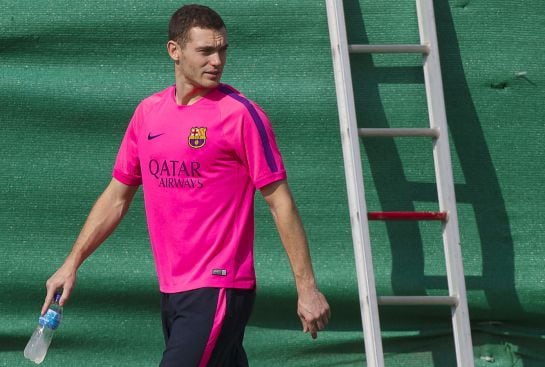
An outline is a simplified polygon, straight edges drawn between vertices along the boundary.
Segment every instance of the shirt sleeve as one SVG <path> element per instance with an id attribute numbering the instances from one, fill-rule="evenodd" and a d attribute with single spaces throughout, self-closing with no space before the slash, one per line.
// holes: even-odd
<path id="1" fill-rule="evenodd" d="M 142 182 L 142 177 L 138 152 L 138 147 L 139 127 L 141 124 L 141 105 L 139 105 L 135 111 L 126 131 L 118 152 L 114 166 L 112 176 L 117 180 L 124 184 L 131 186 L 139 186 Z"/>
<path id="2" fill-rule="evenodd" d="M 247 164 L 249 173 L 255 186 L 260 189 L 267 185 L 280 180 L 286 179 L 287 176 L 282 157 L 277 144 L 276 139 L 269 119 L 265 112 L 257 105 L 253 103 L 247 105 L 247 112 L 244 117 L 243 126 L 243 141 L 245 160 Z"/>

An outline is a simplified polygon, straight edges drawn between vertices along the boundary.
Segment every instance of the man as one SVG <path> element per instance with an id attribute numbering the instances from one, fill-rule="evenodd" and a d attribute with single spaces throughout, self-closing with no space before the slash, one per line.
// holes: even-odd
<path id="1" fill-rule="evenodd" d="M 136 109 L 121 144 L 113 170 L 113 179 L 94 205 L 70 253 L 63 264 L 46 283 L 47 293 L 42 310 L 43 314 L 51 302 L 56 289 L 63 288 L 61 306 L 67 301 L 75 284 L 77 268 L 114 230 L 126 212 L 139 185 L 143 185 L 147 219 L 162 299 L 162 320 L 166 346 L 160 366 L 247 366 L 248 362 L 242 345 L 244 330 L 252 309 L 255 293 L 255 277 L 253 259 L 253 201 L 255 189 L 259 189 L 270 208 L 293 270 L 298 296 L 298 313 L 304 330 L 316 338 L 318 331 L 324 329 L 330 316 L 329 304 L 316 286 L 305 233 L 287 182 L 285 169 L 268 118 L 258 106 L 231 87 L 220 83 L 228 46 L 227 33 L 222 18 L 210 8 L 198 5 L 187 5 L 176 11 L 170 21 L 167 49 L 175 68 L 175 85 L 144 99 Z"/>

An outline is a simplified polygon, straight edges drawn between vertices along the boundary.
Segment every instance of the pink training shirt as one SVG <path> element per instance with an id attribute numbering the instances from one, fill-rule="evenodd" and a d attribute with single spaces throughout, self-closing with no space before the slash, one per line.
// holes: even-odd
<path id="1" fill-rule="evenodd" d="M 193 104 L 180 106 L 176 103 L 174 85 L 143 100 L 136 109 L 122 141 L 113 171 L 113 177 L 125 185 L 143 185 L 145 205 L 151 244 L 155 260 L 160 289 L 163 293 L 174 293 L 204 287 L 218 287 L 252 289 L 256 286 L 253 256 L 254 222 L 253 215 L 255 189 L 286 178 L 286 173 L 269 120 L 261 108 L 231 87 L 222 84 Z"/>

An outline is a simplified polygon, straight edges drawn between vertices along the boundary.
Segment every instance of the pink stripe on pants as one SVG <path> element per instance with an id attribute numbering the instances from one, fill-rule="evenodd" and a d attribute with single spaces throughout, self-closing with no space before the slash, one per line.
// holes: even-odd
<path id="1" fill-rule="evenodd" d="M 225 317 L 226 311 L 226 288 L 220 288 L 219 290 L 217 307 L 211 332 L 199 365 L 199 367 L 206 367 L 214 349 L 222 328 Z"/>

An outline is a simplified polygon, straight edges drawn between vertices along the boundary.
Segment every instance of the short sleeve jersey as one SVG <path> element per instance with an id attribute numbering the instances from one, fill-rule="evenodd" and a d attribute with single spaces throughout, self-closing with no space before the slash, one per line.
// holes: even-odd
<path id="1" fill-rule="evenodd" d="M 149 234 L 161 292 L 171 293 L 206 287 L 218 287 L 251 289 L 255 287 L 255 276 L 253 256 L 254 225 L 253 212 L 255 190 L 287 177 L 268 117 L 260 107 L 229 86 L 222 84 L 193 104 L 181 106 L 176 103 L 174 85 L 143 100 L 136 109 L 127 129 L 119 150 L 113 170 L 113 178 L 127 185 L 143 185 L 144 197 Z"/>

